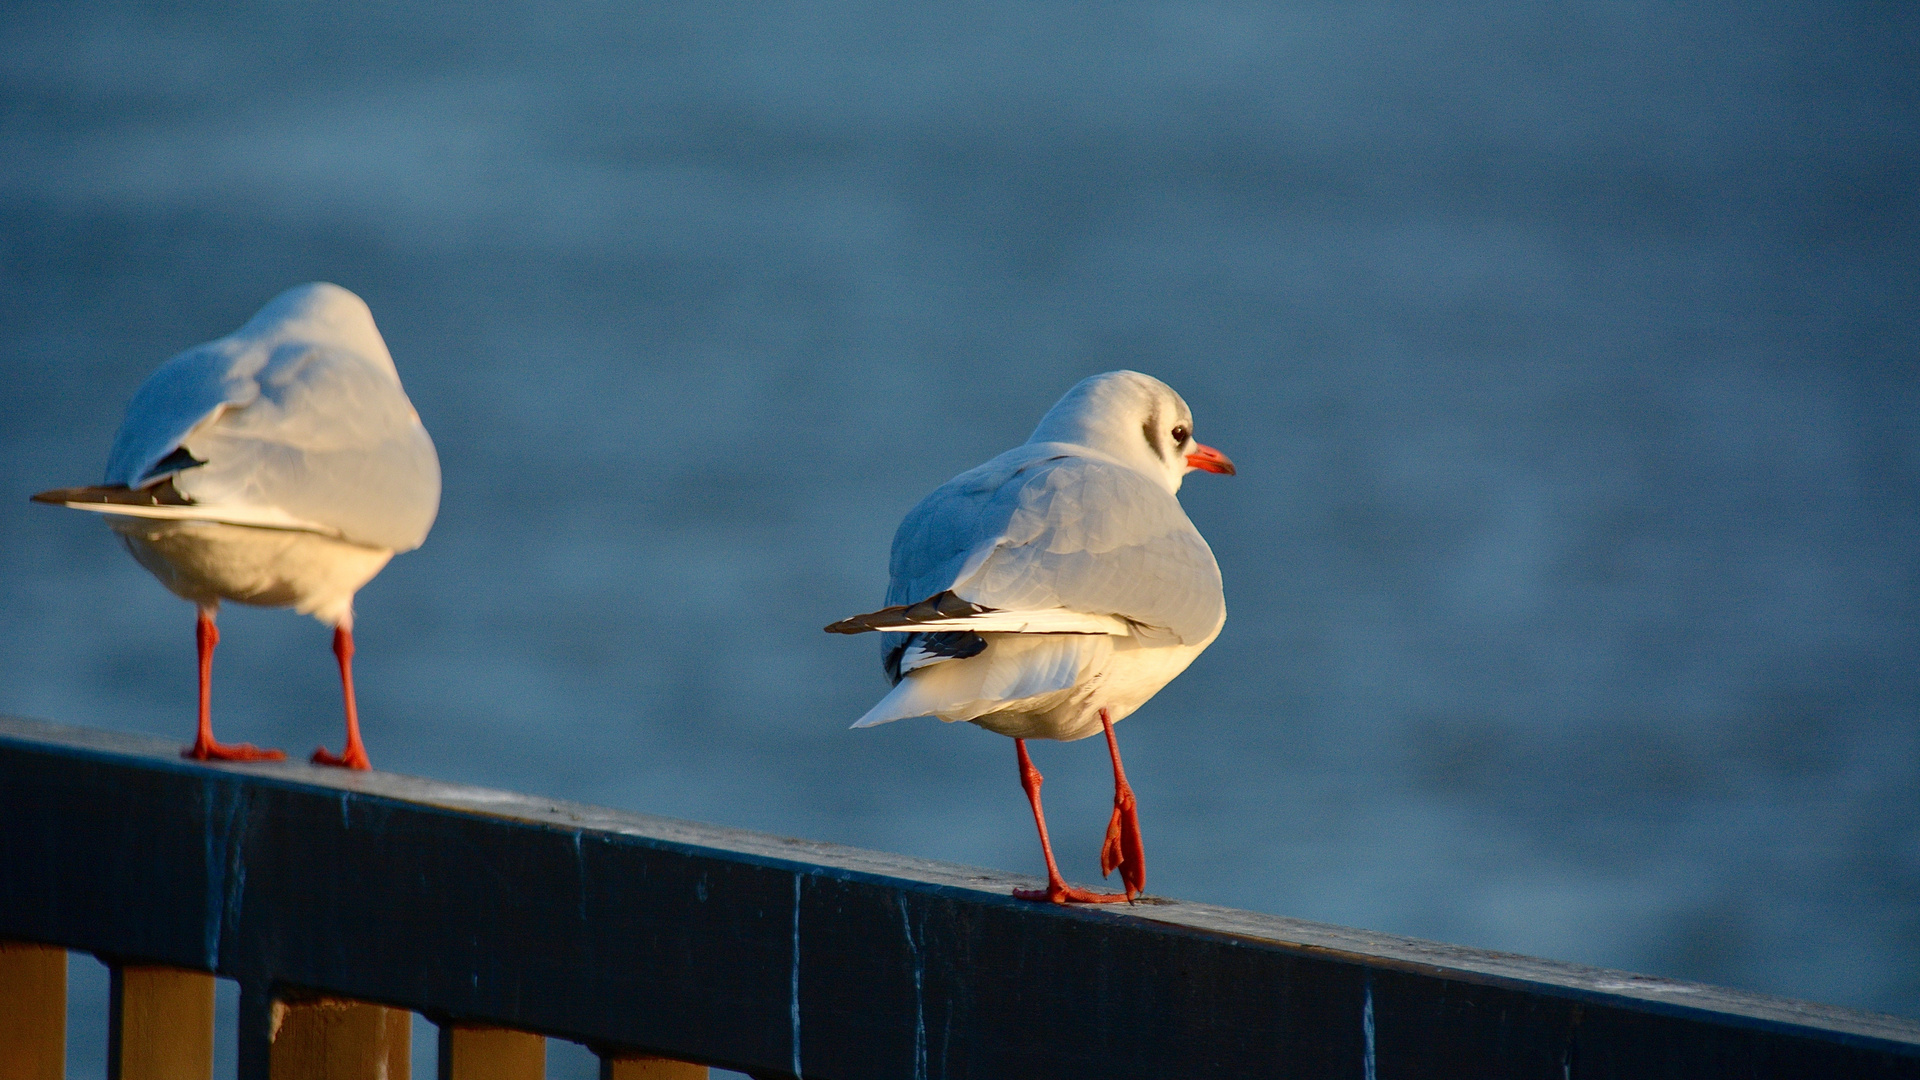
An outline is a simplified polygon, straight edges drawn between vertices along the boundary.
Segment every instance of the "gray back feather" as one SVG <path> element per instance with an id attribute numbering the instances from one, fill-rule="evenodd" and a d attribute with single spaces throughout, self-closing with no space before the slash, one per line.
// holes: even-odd
<path id="1" fill-rule="evenodd" d="M 178 448 L 189 433 L 225 405 L 242 405 L 251 397 L 251 380 L 242 380 L 230 389 L 227 378 L 236 350 L 226 340 L 194 347 L 174 357 L 148 377 L 133 397 L 110 450 L 103 483 L 138 488 L 148 481 L 154 465 Z"/>
<path id="2" fill-rule="evenodd" d="M 106 483 L 139 487 L 160 460 L 182 446 L 203 463 L 174 474 L 175 487 L 197 504 L 272 507 L 339 532 L 348 541 L 402 552 L 421 545 L 437 513 L 441 485 L 437 456 L 359 299 L 334 286 L 315 285 L 288 291 L 236 335 L 188 350 L 163 365 L 137 390 L 109 455 Z M 282 334 L 268 317 L 289 312 L 307 321 Z M 342 343 L 330 341 L 330 320 L 349 324 Z"/>
<path id="3" fill-rule="evenodd" d="M 1121 616 L 1142 626 L 1144 635 L 1195 644 L 1212 637 L 1225 619 L 1220 574 L 1213 555 L 1172 494 L 1139 471 L 1066 444 L 1030 442 L 957 477 L 928 496 L 904 518 L 893 543 L 888 604 L 910 604 L 949 588 L 971 602 L 1002 610 L 1061 607 L 1077 611 Z"/>

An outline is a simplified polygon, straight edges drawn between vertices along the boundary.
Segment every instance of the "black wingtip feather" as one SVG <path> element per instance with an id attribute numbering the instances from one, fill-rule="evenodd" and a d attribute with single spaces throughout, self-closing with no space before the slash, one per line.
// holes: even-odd
<path id="1" fill-rule="evenodd" d="M 32 495 L 30 501 L 51 504 L 87 503 L 129 505 L 193 505 L 191 500 L 180 493 L 170 479 L 137 490 L 121 486 L 96 486 L 48 490 Z"/>
<path id="2" fill-rule="evenodd" d="M 924 652 L 953 659 L 966 659 L 977 655 L 987 648 L 987 640 L 979 634 L 968 631 L 947 631 L 915 635 L 918 639 L 917 644 Z"/>
<path id="3" fill-rule="evenodd" d="M 883 655 L 883 667 L 891 684 L 897 684 L 903 676 L 901 668 L 908 649 L 916 648 L 927 654 L 952 659 L 967 659 L 982 653 L 987 647 L 988 641 L 979 634 L 969 631 L 932 632 L 909 633 Z"/>
<path id="4" fill-rule="evenodd" d="M 823 630 L 830 633 L 853 634 L 872 631 L 909 629 L 915 624 L 949 619 L 962 618 L 996 610 L 964 600 L 949 590 L 912 605 L 891 606 L 871 613 L 854 616 L 826 626 Z"/>
<path id="5" fill-rule="evenodd" d="M 170 453 L 156 462 L 140 477 L 140 482 L 144 484 L 156 477 L 174 473 L 206 464 L 203 460 L 196 459 L 185 447 L 177 447 Z"/>

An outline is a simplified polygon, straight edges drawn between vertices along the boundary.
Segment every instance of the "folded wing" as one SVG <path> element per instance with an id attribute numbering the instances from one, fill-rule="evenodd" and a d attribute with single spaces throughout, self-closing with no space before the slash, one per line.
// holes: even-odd
<path id="1" fill-rule="evenodd" d="M 1219 571 L 1212 553 L 1170 492 L 1131 468 L 1057 444 L 1029 444 L 965 473 L 929 495 L 903 520 L 893 543 L 888 609 L 842 622 L 842 632 L 907 629 L 1132 634 L 1197 645 L 1217 632 L 1225 617 Z M 970 607 L 940 603 L 943 592 Z"/>
<path id="2" fill-rule="evenodd" d="M 912 670 L 978 654 L 986 633 L 1132 636 L 1160 644 L 1200 644 L 1216 634 L 1225 617 L 1219 572 L 1211 552 L 1171 493 L 1131 468 L 1060 444 L 1028 444 L 944 484 L 906 516 L 894 538 L 887 608 L 837 622 L 826 629 L 838 633 L 883 632 L 883 664 L 895 682 Z M 910 704 L 902 701 L 881 712 L 891 713 Z"/>
<path id="3" fill-rule="evenodd" d="M 286 294 L 262 315 L 266 317 L 288 300 L 306 320 L 284 333 L 261 317 L 235 335 L 188 350 L 163 365 L 136 392 L 110 454 L 104 487 L 43 493 L 46 501 L 113 514 L 313 531 L 372 547 L 403 551 L 420 546 L 437 513 L 441 477 L 436 454 L 359 300 L 334 287 L 309 286 Z M 164 481 L 172 486 L 167 499 L 137 496 Z M 116 488 L 130 489 L 132 498 L 102 495 Z M 341 324 L 348 329 L 335 341 L 327 333 Z"/>
<path id="4" fill-rule="evenodd" d="M 404 552 L 422 543 L 437 513 L 440 485 L 438 460 L 431 442 L 400 386 L 385 372 L 352 353 L 330 347 L 282 345 L 257 376 L 258 395 L 243 407 L 226 407 L 188 435 L 181 445 L 206 465 L 178 473 L 174 481 L 184 495 L 203 506 L 273 507 L 296 519 L 313 522 L 353 542 Z"/>

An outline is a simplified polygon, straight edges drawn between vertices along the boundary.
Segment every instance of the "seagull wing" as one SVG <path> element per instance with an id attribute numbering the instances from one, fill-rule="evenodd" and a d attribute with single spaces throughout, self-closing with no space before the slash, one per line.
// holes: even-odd
<path id="1" fill-rule="evenodd" d="M 1011 514 L 978 567 L 949 587 L 960 598 L 1003 612 L 1063 611 L 1124 619 L 1135 635 L 1196 645 L 1214 636 L 1226 618 L 1220 575 L 1211 551 L 1172 494 L 1151 478 L 1120 463 L 1094 456 L 1050 455 L 1019 472 L 1007 485 Z"/>
<path id="2" fill-rule="evenodd" d="M 1199 644 L 1217 633 L 1225 614 L 1219 571 L 1211 552 L 1172 494 L 1133 468 L 1062 444 L 1028 444 L 959 476 L 927 497 L 904 519 L 894 539 L 887 609 L 835 623 L 834 632 L 888 631 L 883 648 L 890 675 L 899 676 L 906 632 L 1135 635 L 1165 643 Z M 963 651 L 958 644 L 947 644 L 942 653 Z M 934 652 L 924 662 L 945 658 Z"/>
<path id="3" fill-rule="evenodd" d="M 291 343 L 278 346 L 253 381 L 258 394 L 245 406 L 225 408 L 186 436 L 180 446 L 207 464 L 177 473 L 174 482 L 183 494 L 201 506 L 272 507 L 361 544 L 403 552 L 420 546 L 437 513 L 441 477 L 434 447 L 397 380 L 386 370 L 351 351 L 323 344 Z"/>
<path id="4" fill-rule="evenodd" d="M 109 513 L 307 530 L 398 552 L 420 546 L 437 513 L 441 479 L 435 450 L 399 382 L 363 304 L 336 286 L 303 286 L 284 295 L 235 335 L 188 350 L 161 367 L 136 392 L 109 456 L 106 484 L 138 490 L 169 479 L 182 502 L 94 497 L 64 501 L 67 505 Z"/>
<path id="5" fill-rule="evenodd" d="M 229 338 L 194 347 L 176 356 L 151 374 L 135 393 L 109 453 L 105 484 L 129 488 L 142 488 L 189 464 L 179 453 L 183 441 L 198 428 L 216 421 L 225 410 L 244 407 L 258 397 L 258 386 L 244 367 L 241 346 Z"/>

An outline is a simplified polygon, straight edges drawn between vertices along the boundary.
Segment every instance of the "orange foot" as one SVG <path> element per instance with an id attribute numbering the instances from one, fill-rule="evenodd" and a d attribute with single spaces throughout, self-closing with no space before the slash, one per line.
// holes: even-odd
<path id="1" fill-rule="evenodd" d="M 1101 855 L 1101 867 L 1104 878 L 1118 868 L 1128 899 L 1144 893 L 1144 851 L 1134 794 L 1123 779 L 1117 792 Z"/>
<path id="2" fill-rule="evenodd" d="M 323 747 L 317 748 L 310 760 L 313 764 L 343 767 L 353 770 L 364 771 L 371 769 L 370 760 L 362 746 L 349 746 L 345 754 L 335 755 L 329 752 Z"/>
<path id="3" fill-rule="evenodd" d="M 1080 903 L 1097 904 L 1130 902 L 1130 897 L 1122 893 L 1099 893 L 1071 886 L 1059 881 L 1054 881 L 1047 888 L 1034 890 L 1016 889 L 1011 893 L 1015 898 L 1059 904 Z"/>
<path id="4" fill-rule="evenodd" d="M 1103 877 L 1109 876 L 1116 868 L 1120 870 L 1123 886 L 1129 900 L 1145 892 L 1144 848 L 1138 819 L 1136 798 L 1124 772 L 1109 712 L 1103 708 L 1099 714 L 1107 741 L 1114 772 L 1115 787 L 1114 804 L 1102 849 L 1100 862 Z"/>
<path id="5" fill-rule="evenodd" d="M 202 761 L 213 760 L 249 762 L 286 760 L 286 754 L 281 750 L 259 748 L 247 743 L 235 744 L 222 744 L 206 740 L 181 750 L 181 757 Z"/>

